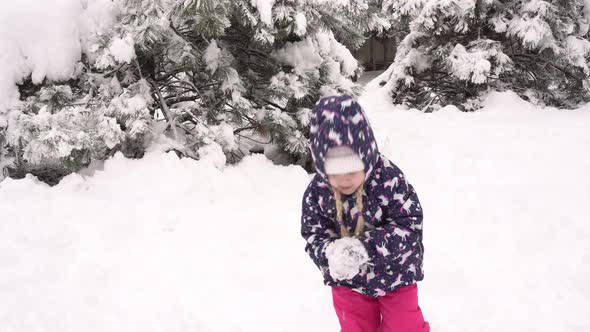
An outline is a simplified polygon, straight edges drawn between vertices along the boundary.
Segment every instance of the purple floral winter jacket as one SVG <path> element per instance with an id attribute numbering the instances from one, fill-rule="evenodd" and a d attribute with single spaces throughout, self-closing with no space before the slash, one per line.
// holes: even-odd
<path id="1" fill-rule="evenodd" d="M 317 173 L 305 191 L 302 204 L 301 234 L 307 242 L 305 250 L 323 273 L 325 284 L 331 286 L 344 286 L 372 297 L 380 296 L 406 285 L 412 284 L 423 279 L 422 209 L 414 189 L 407 181 L 401 170 L 379 152 L 372 130 L 360 105 L 349 96 L 323 98 L 315 105 L 310 122 L 310 143 L 313 160 Z M 325 251 L 327 244 L 339 237 L 339 227 L 336 220 L 335 200 L 324 171 L 324 157 L 330 147 L 347 145 L 357 152 L 365 164 L 365 178 L 363 202 L 363 213 L 365 220 L 365 232 L 361 240 L 364 244 L 370 257 L 370 263 L 356 276 L 350 280 L 334 281 L 330 275 Z M 342 195 L 343 205 L 343 220 L 350 230 L 354 230 L 359 215 L 353 195 L 349 196 Z"/>

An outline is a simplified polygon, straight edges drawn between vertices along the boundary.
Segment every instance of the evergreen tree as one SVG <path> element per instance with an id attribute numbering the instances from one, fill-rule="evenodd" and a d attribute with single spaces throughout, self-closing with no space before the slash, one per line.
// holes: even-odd
<path id="1" fill-rule="evenodd" d="M 141 157 L 148 145 L 156 141 L 185 156 L 200 158 L 201 147 L 217 144 L 233 162 L 249 152 L 252 142 L 270 143 L 287 156 L 290 163 L 307 159 L 307 128 L 310 109 L 322 95 L 341 93 L 357 94 L 359 90 L 350 79 L 361 71 L 348 49 L 362 45 L 367 27 L 363 17 L 369 5 L 364 1 L 290 0 L 121 0 L 116 2 L 118 11 L 115 24 L 89 41 L 77 77 L 67 82 L 46 82 L 39 86 L 28 81 L 19 86 L 21 100 L 2 135 L 3 153 L 13 162 L 12 169 L 18 175 L 40 167 L 67 173 L 84 166 L 94 159 L 104 159 L 118 150 L 130 157 Z"/>
<path id="2" fill-rule="evenodd" d="M 394 102 L 407 104 L 429 110 L 447 104 L 455 104 L 467 110 L 475 109 L 482 92 L 491 88 L 500 90 L 509 89 L 534 102 L 561 107 L 573 107 L 582 102 L 590 100 L 588 58 L 590 51 L 588 32 L 590 8 L 582 0 L 556 1 L 531 0 L 527 1 L 459 0 L 403 0 L 399 1 L 385 0 L 384 7 L 402 27 L 398 34 L 401 40 L 395 60 L 389 69 L 390 75 L 386 88 L 391 90 Z"/>
<path id="3" fill-rule="evenodd" d="M 228 1 L 199 0 L 181 2 L 156 0 L 124 1 L 123 13 L 109 40 L 131 40 L 135 42 L 136 64 L 127 64 L 117 69 L 118 73 L 146 79 L 152 88 L 155 106 L 170 125 L 173 137 L 185 147 L 194 148 L 181 151 L 189 155 L 199 147 L 212 141 L 219 143 L 227 154 L 241 153 L 236 142 L 241 136 L 268 139 L 297 159 L 307 154 L 306 123 L 309 109 L 321 95 L 337 93 L 356 93 L 355 85 L 348 79 L 358 72 L 356 61 L 342 43 L 354 47 L 360 45 L 364 39 L 361 28 L 346 18 L 363 10 L 363 3 L 353 3 L 346 6 L 324 1 L 254 1 L 238 0 Z M 113 68 L 118 63 L 110 49 L 103 45 L 99 60 L 108 65 L 104 68 Z"/>

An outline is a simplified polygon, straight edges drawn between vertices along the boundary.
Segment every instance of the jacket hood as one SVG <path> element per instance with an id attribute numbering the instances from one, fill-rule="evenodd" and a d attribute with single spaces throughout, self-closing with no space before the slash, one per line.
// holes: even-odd
<path id="1" fill-rule="evenodd" d="M 313 108 L 312 115 L 310 121 L 310 146 L 313 162 L 317 172 L 325 182 L 328 182 L 328 178 L 325 172 L 325 158 L 327 153 L 330 148 L 338 146 L 349 146 L 358 154 L 364 164 L 365 180 L 369 178 L 376 164 L 379 157 L 379 151 L 371 128 L 367 118 L 359 103 L 350 96 L 345 95 L 343 96 L 333 96 L 320 99 Z"/>

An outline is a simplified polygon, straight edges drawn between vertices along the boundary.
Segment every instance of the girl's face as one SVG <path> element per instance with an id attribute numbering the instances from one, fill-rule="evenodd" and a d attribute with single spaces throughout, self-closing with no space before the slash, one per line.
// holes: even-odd
<path id="1" fill-rule="evenodd" d="M 365 172 L 363 170 L 355 172 L 342 174 L 328 175 L 328 178 L 330 185 L 341 193 L 346 195 L 350 195 L 354 193 L 362 184 L 364 180 L 365 176 Z"/>

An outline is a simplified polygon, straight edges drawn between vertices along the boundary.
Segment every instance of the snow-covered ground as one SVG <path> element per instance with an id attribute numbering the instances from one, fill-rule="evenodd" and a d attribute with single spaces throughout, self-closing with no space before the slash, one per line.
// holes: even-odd
<path id="1" fill-rule="evenodd" d="M 358 79 L 356 83 L 362 86 L 366 85 L 384 72 L 383 70 L 380 70 L 376 71 L 365 71 Z"/>
<path id="2" fill-rule="evenodd" d="M 219 170 L 209 161 L 180 160 L 173 154 L 151 153 L 141 160 L 129 160 L 117 155 L 92 175 L 70 175 L 53 189 L 31 178 L 0 182 L 0 332 L 90 331 L 338 331 L 337 319 L 333 312 L 329 288 L 322 285 L 321 275 L 303 250 L 305 244 L 299 233 L 300 199 L 310 177 L 298 166 L 276 166 L 260 155 L 250 156 L 238 165 Z M 435 331 L 463 332 L 484 331 L 590 331 L 590 284 L 590 174 L 590 105 L 571 111 L 538 109 L 508 93 L 492 93 L 485 101 L 486 107 L 477 113 L 461 113 L 451 106 L 430 115 L 393 107 L 373 80 L 361 100 L 376 131 L 381 150 L 399 165 L 417 190 L 425 210 L 425 280 L 419 285 L 422 310 Z"/>

